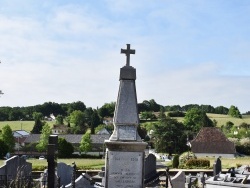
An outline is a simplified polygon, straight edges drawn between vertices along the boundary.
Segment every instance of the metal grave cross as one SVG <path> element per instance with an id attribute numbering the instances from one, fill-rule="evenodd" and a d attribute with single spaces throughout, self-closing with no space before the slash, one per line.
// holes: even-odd
<path id="1" fill-rule="evenodd" d="M 127 45 L 127 49 L 121 49 L 121 53 L 122 53 L 126 54 L 127 58 L 126 59 L 126 66 L 130 66 L 130 54 L 135 54 L 135 50 L 131 49 L 130 48 L 130 44 L 125 44 Z"/>

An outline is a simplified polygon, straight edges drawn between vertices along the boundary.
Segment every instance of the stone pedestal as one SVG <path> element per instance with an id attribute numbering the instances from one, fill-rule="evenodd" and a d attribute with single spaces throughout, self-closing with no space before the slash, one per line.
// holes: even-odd
<path id="1" fill-rule="evenodd" d="M 141 143 L 135 142 L 123 142 L 111 141 L 107 141 L 106 144 L 108 150 L 106 154 L 106 174 L 105 172 L 106 178 L 105 187 L 116 187 L 123 188 L 127 187 L 136 188 L 142 188 L 144 183 L 144 160 L 145 156 L 144 151 L 147 145 L 146 143 L 140 142 Z"/>

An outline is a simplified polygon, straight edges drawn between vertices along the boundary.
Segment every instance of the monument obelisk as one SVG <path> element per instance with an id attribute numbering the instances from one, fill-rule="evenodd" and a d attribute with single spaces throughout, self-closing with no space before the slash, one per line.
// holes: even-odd
<path id="1" fill-rule="evenodd" d="M 138 124 L 139 126 L 139 120 L 137 104 L 137 99 L 135 83 L 136 77 L 136 69 L 130 65 L 130 54 L 135 54 L 135 50 L 130 49 L 130 44 L 127 44 L 127 49 L 121 49 L 121 53 L 126 54 L 126 65 L 120 69 L 120 83 L 116 106 L 115 109 L 113 122 L 114 124 L 114 129 L 113 133 L 109 139 L 104 142 L 107 148 L 105 166 L 105 187 L 108 188 L 144 188 L 144 159 L 145 155 L 144 151 L 148 143 L 143 142 L 138 134 L 137 129 Z"/>

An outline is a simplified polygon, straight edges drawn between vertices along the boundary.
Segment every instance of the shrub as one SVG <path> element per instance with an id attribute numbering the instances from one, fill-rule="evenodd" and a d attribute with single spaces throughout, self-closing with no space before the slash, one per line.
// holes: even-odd
<path id="1" fill-rule="evenodd" d="M 194 153 L 190 152 L 185 152 L 179 156 L 179 166 L 180 166 L 184 167 L 186 163 L 189 159 L 195 159 L 196 157 Z"/>
<path id="2" fill-rule="evenodd" d="M 196 167 L 209 168 L 210 166 L 210 161 L 206 159 L 190 159 L 186 162 L 186 166 L 190 168 Z"/>
<path id="3" fill-rule="evenodd" d="M 185 113 L 180 111 L 171 111 L 173 112 L 169 112 L 168 115 L 170 117 L 185 117 Z"/>
<path id="4" fill-rule="evenodd" d="M 175 155 L 173 159 L 172 166 L 174 168 L 178 168 L 179 164 L 179 155 Z"/>

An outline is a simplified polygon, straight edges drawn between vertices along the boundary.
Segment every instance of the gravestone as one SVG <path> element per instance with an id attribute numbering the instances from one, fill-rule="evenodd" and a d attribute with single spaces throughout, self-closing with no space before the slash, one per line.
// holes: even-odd
<path id="1" fill-rule="evenodd" d="M 145 155 L 144 151 L 147 145 L 147 144 L 143 142 L 138 134 L 137 129 L 138 124 L 139 126 L 139 121 L 137 105 L 137 100 L 135 83 L 136 77 L 136 69 L 130 65 L 130 54 L 135 54 L 135 50 L 130 49 L 130 44 L 127 44 L 127 49 L 121 49 L 121 53 L 125 53 L 127 57 L 126 61 L 126 65 L 120 69 L 120 83 L 116 106 L 115 109 L 113 122 L 114 126 L 114 130 L 113 133 L 109 139 L 105 141 L 106 146 L 107 148 L 105 166 L 105 188 L 113 188 L 117 187 L 122 188 L 128 187 L 133 188 L 140 188 L 144 187 L 144 161 Z"/>
<path id="2" fill-rule="evenodd" d="M 222 171 L 222 167 L 220 158 L 217 158 L 214 163 L 213 166 L 213 175 L 215 176 L 221 172 Z"/>
<path id="3" fill-rule="evenodd" d="M 57 165 L 56 159 L 57 161 L 56 156 L 58 145 L 58 136 L 56 135 L 50 135 L 49 138 L 49 142 L 47 152 L 48 171 L 48 186 L 49 188 L 53 188 L 56 187 L 57 183 L 55 173 L 56 163 Z"/>
<path id="4" fill-rule="evenodd" d="M 0 175 L 1 179 L 0 183 L 0 187 L 7 183 L 8 182 L 15 180 L 17 178 L 29 178 L 27 177 L 31 176 L 32 170 L 32 163 L 26 162 L 26 159 L 18 156 L 13 156 L 5 161 L 3 166 L 0 167 Z"/>
<path id="5" fill-rule="evenodd" d="M 176 188 L 174 187 L 179 188 L 183 188 L 185 187 L 185 183 L 186 179 L 185 174 L 183 171 L 179 171 L 172 179 L 171 177 L 172 187 Z"/>
<path id="6" fill-rule="evenodd" d="M 145 163 L 144 176 L 145 180 L 149 179 L 156 176 L 157 175 L 156 166 L 156 158 L 154 154 L 149 154 L 145 159 Z"/>
<path id="7" fill-rule="evenodd" d="M 69 185 L 67 184 L 71 183 L 71 179 L 73 171 L 73 167 L 70 165 L 65 164 L 65 163 L 60 162 L 58 163 L 57 164 L 57 176 L 60 177 L 60 185 Z"/>

